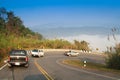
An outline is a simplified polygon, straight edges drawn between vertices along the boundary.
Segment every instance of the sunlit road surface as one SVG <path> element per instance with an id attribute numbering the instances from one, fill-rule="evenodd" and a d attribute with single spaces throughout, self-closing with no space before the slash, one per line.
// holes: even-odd
<path id="1" fill-rule="evenodd" d="M 57 52 L 53 51 L 55 52 L 45 52 L 45 56 L 40 58 L 35 57 L 31 57 L 30 55 L 29 61 L 30 59 L 29 64 L 31 65 L 27 68 L 21 67 L 17 67 L 9 68 L 6 66 L 5 68 L 0 71 L 0 80 L 120 80 L 120 75 L 112 74 L 113 73 L 102 72 L 98 72 L 90 70 L 86 70 L 81 68 L 75 68 L 61 63 L 62 60 L 67 59 L 77 59 L 95 62 L 98 63 L 104 63 L 104 56 L 100 55 L 90 54 L 85 54 L 81 53 L 78 57 L 69 57 L 62 55 L 65 53 L 63 52 Z"/>

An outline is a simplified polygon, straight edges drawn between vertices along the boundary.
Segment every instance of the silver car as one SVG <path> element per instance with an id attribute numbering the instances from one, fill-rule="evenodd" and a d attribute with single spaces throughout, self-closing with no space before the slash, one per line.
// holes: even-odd
<path id="1" fill-rule="evenodd" d="M 71 51 L 65 52 L 66 57 L 67 56 L 78 56 L 80 54 L 77 52 L 73 51 L 69 50 Z"/>

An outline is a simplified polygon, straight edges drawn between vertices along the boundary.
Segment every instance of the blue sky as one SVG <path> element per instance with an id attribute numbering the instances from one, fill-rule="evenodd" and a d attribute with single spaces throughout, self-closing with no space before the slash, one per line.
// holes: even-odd
<path id="1" fill-rule="evenodd" d="M 76 27 L 87 26 L 103 26 L 108 27 L 119 26 L 120 24 L 120 0 L 0 0 L 0 7 L 5 7 L 7 10 L 12 11 L 16 14 L 15 15 L 20 17 L 23 21 L 25 25 L 25 26 L 30 27 L 41 26 L 39 27 L 46 26 L 65 27 L 78 26 Z"/>

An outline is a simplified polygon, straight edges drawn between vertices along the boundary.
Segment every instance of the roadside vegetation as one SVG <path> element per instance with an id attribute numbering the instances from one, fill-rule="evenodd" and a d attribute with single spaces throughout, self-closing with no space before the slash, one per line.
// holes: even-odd
<path id="1" fill-rule="evenodd" d="M 115 47 L 112 46 L 108 47 L 107 48 L 107 52 L 105 53 L 109 56 L 106 58 L 106 67 L 108 68 L 120 70 L 120 43 L 116 42 L 118 41 L 116 35 L 119 31 L 119 28 L 115 28 L 115 27 L 111 29 L 112 34 L 113 38 L 113 39 L 115 42 Z M 108 41 L 110 41 L 110 37 L 108 35 Z"/>
<path id="2" fill-rule="evenodd" d="M 108 56 L 106 59 L 106 66 L 109 68 L 116 69 L 120 70 L 120 44 L 117 44 L 115 48 L 115 51 L 114 52 L 110 51 L 112 52 L 107 52 Z"/>

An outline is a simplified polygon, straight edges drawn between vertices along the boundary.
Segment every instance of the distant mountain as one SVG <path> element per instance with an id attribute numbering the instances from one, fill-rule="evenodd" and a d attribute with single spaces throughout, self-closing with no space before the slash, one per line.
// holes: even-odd
<path id="1" fill-rule="evenodd" d="M 45 27 L 37 26 L 35 27 L 31 27 L 32 30 L 36 32 L 41 33 L 44 37 L 49 38 L 54 38 L 61 37 L 65 36 L 63 37 L 68 36 L 73 36 L 82 34 L 91 35 L 105 35 L 112 34 L 111 28 L 109 27 L 59 27 L 61 26 L 57 27 Z M 119 34 L 120 34 L 120 32 L 116 33 Z"/>

